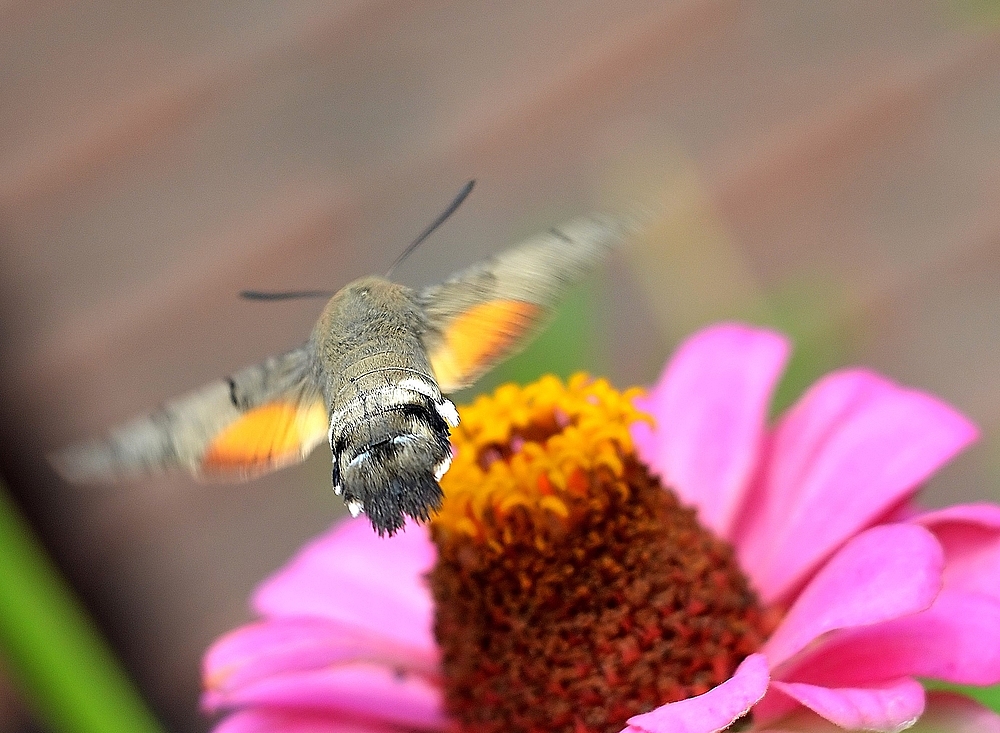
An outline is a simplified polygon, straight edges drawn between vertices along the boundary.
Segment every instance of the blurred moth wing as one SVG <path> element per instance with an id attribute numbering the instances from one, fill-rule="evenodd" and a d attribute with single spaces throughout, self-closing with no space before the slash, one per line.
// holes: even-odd
<path id="1" fill-rule="evenodd" d="M 419 294 L 419 301 L 427 317 L 429 329 L 423 340 L 430 356 L 437 381 L 443 391 L 452 392 L 470 385 L 499 362 L 522 350 L 553 315 L 554 308 L 570 286 L 590 272 L 627 233 L 629 226 L 625 219 L 608 216 L 593 215 L 573 220 L 460 272 L 443 283 L 429 287 Z"/>
<path id="2" fill-rule="evenodd" d="M 409 516 L 425 520 L 441 501 L 438 480 L 450 463 L 449 428 L 458 424 L 457 411 L 443 395 L 469 385 L 502 360 L 520 350 L 549 318 L 566 289 L 592 269 L 632 227 L 624 218 L 594 215 L 576 219 L 460 272 L 444 282 L 417 292 L 378 277 L 361 278 L 332 296 L 307 343 L 165 404 L 156 412 L 115 429 L 105 440 L 67 447 L 50 456 L 54 467 L 71 482 L 104 482 L 182 466 L 198 477 L 244 480 L 303 460 L 326 437 L 333 452 L 333 483 L 354 514 L 364 510 L 379 531 L 394 532 Z"/>
<path id="3" fill-rule="evenodd" d="M 327 411 L 308 345 L 272 357 L 168 402 L 151 415 L 139 417 L 114 429 L 106 439 L 67 447 L 50 455 L 51 463 L 64 478 L 75 483 L 103 482 L 137 477 L 181 466 L 200 478 L 245 480 L 302 460 L 327 436 Z"/>

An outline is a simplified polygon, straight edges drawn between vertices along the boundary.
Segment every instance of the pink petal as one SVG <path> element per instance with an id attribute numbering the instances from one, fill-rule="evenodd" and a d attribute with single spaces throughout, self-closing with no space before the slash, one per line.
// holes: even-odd
<path id="1" fill-rule="evenodd" d="M 926 693 L 926 705 L 924 713 L 913 727 L 906 729 L 908 733 L 1000 733 L 1000 716 L 964 696 L 952 693 L 937 691 Z M 842 733 L 843 728 L 819 717 L 811 711 L 800 708 L 797 712 L 783 717 L 773 725 L 752 729 L 760 733 Z"/>
<path id="2" fill-rule="evenodd" d="M 871 624 L 924 610 L 929 607 L 939 592 L 943 560 L 941 548 L 930 532 L 914 525 L 898 524 L 875 527 L 853 538 L 825 565 L 803 591 L 762 650 L 767 656 L 773 670 L 822 635 L 835 630 Z"/>
<path id="3" fill-rule="evenodd" d="M 869 371 L 850 370 L 833 373 L 816 384 L 782 419 L 769 446 L 769 459 L 753 515 L 741 526 L 737 542 L 739 556 L 766 601 L 772 602 L 789 594 L 839 545 L 909 496 L 926 479 L 978 436 L 975 426 L 963 416 L 931 395 L 902 388 Z"/>
<path id="4" fill-rule="evenodd" d="M 367 718 L 422 729 L 435 729 L 443 727 L 446 721 L 441 708 L 440 688 L 421 675 L 402 674 L 377 665 L 353 664 L 326 669 L 271 676 L 226 695 L 212 692 L 206 693 L 204 703 L 209 709 L 258 707 L 291 709 Z"/>
<path id="5" fill-rule="evenodd" d="M 1000 733 L 1000 716 L 970 699 L 958 694 L 938 691 L 927 693 L 927 707 L 925 713 L 914 727 L 910 729 L 911 733 Z"/>
<path id="6" fill-rule="evenodd" d="M 798 683 L 772 682 L 772 687 L 795 700 L 840 727 L 850 730 L 864 730 L 896 732 L 909 727 L 922 714 L 925 704 L 925 695 L 923 687 L 912 679 L 904 678 L 863 688 L 847 688 L 835 689 Z"/>
<path id="7" fill-rule="evenodd" d="M 318 713 L 307 711 L 294 711 L 270 709 L 256 709 L 229 714 L 211 733 L 301 733 L 403 733 L 404 729 L 377 722 L 351 720 L 327 713 Z"/>
<path id="8" fill-rule="evenodd" d="M 701 521 L 721 535 L 727 537 L 758 460 L 772 393 L 786 362 L 790 346 L 785 338 L 777 333 L 735 325 L 721 325 L 698 332 L 679 347 L 647 400 L 637 405 L 655 417 L 655 429 L 645 423 L 636 423 L 633 433 L 641 456 L 682 499 L 698 508 Z"/>
<path id="9" fill-rule="evenodd" d="M 918 515 L 910 520 L 927 527 L 934 533 L 944 548 L 946 564 L 944 575 L 944 586 L 982 593 L 1000 602 L 1000 506 L 982 503 L 955 506 Z"/>
<path id="10" fill-rule="evenodd" d="M 754 654 L 746 658 L 735 671 L 732 678 L 702 695 L 662 706 L 650 712 L 630 718 L 626 730 L 630 733 L 641 731 L 648 733 L 715 733 L 723 730 L 748 711 L 764 694 L 768 687 L 769 677 L 768 666 L 764 655 Z"/>
<path id="11" fill-rule="evenodd" d="M 369 630 L 410 647 L 423 649 L 428 652 L 435 647 L 431 629 L 433 609 L 429 591 L 423 576 L 434 565 L 435 551 L 425 528 L 411 523 L 391 537 L 380 538 L 363 517 L 341 523 L 303 548 L 285 567 L 258 587 L 253 600 L 254 608 L 264 616 L 277 617 L 311 616 L 331 619 L 346 625 Z"/>
<path id="12" fill-rule="evenodd" d="M 906 676 L 927 677 L 965 684 L 986 685 L 1000 682 L 1000 602 L 980 594 L 945 588 L 928 610 L 911 616 L 835 635 L 785 674 L 785 678 L 821 684 L 854 685 L 874 680 Z"/>
<path id="13" fill-rule="evenodd" d="M 225 695 L 242 686 L 252 684 L 271 675 L 322 668 L 349 662 L 366 661 L 393 667 L 434 674 L 437 667 L 437 655 L 429 655 L 423 648 L 409 648 L 366 631 L 347 627 L 327 619 L 309 618 L 287 618 L 270 620 L 245 626 L 224 636 L 213 644 L 205 655 L 203 666 L 206 689 Z"/>

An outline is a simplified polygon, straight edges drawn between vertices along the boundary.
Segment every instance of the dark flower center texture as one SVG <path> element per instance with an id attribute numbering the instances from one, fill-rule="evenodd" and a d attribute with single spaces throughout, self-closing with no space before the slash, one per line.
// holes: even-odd
<path id="1" fill-rule="evenodd" d="M 609 733 L 621 730 L 629 717 L 704 692 L 727 679 L 744 658 L 758 649 L 774 625 L 772 614 L 763 609 L 738 565 L 730 546 L 699 525 L 694 511 L 682 505 L 636 457 L 627 427 L 642 416 L 632 407 L 632 394 L 621 395 L 603 381 L 576 376 L 566 385 L 551 377 L 523 389 L 507 386 L 463 411 L 463 426 L 455 433 L 456 460 L 442 483 L 446 503 L 431 525 L 440 558 L 429 577 L 436 606 L 435 635 L 442 650 L 445 706 L 457 729 L 479 733 L 559 731 Z"/>

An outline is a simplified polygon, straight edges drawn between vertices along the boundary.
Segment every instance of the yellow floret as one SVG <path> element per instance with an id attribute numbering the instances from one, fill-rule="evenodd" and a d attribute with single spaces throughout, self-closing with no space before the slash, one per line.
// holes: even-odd
<path id="1" fill-rule="evenodd" d="M 601 468 L 620 478 L 624 470 L 622 457 L 635 453 L 628 427 L 636 421 L 649 419 L 632 404 L 640 390 L 617 391 L 605 380 L 578 373 L 565 383 L 551 375 L 525 387 L 509 384 L 500 387 L 491 395 L 483 395 L 461 410 L 462 422 L 452 435 L 455 454 L 452 466 L 440 482 L 446 498 L 440 512 L 432 521 L 437 528 L 472 536 L 482 536 L 484 517 L 504 517 L 521 507 L 532 513 L 542 509 L 564 520 L 570 513 L 563 497 L 586 492 L 590 474 Z"/>

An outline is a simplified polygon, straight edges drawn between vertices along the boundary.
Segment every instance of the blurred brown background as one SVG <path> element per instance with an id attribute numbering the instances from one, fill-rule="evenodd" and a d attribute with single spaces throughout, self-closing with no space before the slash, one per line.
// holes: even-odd
<path id="1" fill-rule="evenodd" d="M 172 731 L 201 731 L 209 725 L 196 710 L 199 656 L 210 640 L 248 618 L 246 599 L 251 587 L 343 511 L 329 490 L 329 454 L 322 448 L 305 464 L 244 486 L 202 486 L 178 476 L 108 490 L 82 491 L 61 485 L 44 463 L 45 451 L 94 434 L 183 391 L 304 340 L 322 303 L 254 304 L 236 299 L 239 289 L 335 288 L 362 274 L 381 272 L 471 176 L 480 184 L 458 214 L 397 272 L 397 279 L 417 287 L 564 218 L 637 199 L 664 207 L 651 235 L 618 253 L 600 282 L 592 363 L 622 385 L 652 381 L 676 340 L 700 325 L 721 318 L 750 319 L 788 329 L 801 347 L 788 395 L 825 369 L 859 361 L 943 396 L 979 421 L 985 439 L 929 486 L 928 502 L 1000 497 L 1000 83 L 999 13 L 983 2 L 513 1 L 488 3 L 289 0 L 153 3 L 0 0 L 0 471 Z M 0 683 L 0 732 L 26 729 L 17 696 Z"/>

